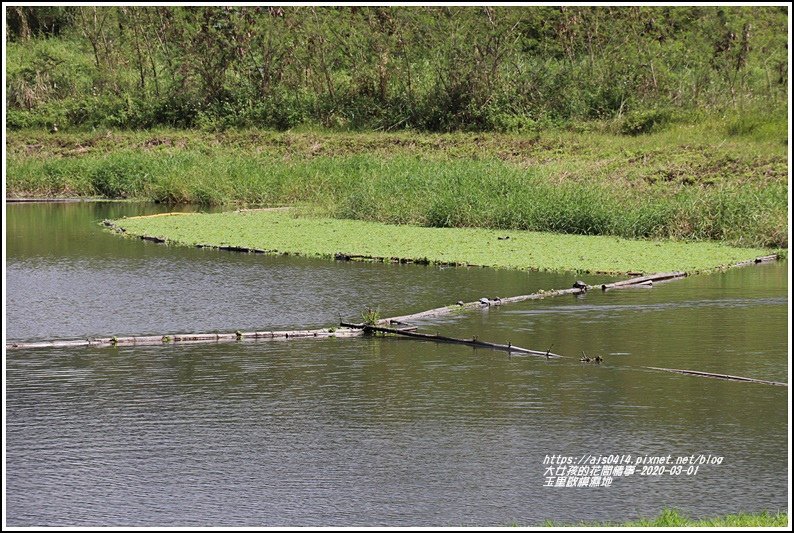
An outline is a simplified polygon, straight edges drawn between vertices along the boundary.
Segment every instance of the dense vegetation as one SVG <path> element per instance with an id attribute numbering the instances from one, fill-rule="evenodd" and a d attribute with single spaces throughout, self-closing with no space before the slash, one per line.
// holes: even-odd
<path id="1" fill-rule="evenodd" d="M 88 7 L 11 6 L 7 12 L 7 188 L 9 196 L 78 195 L 206 204 L 304 205 L 323 216 L 426 226 L 519 229 L 627 237 L 725 241 L 744 246 L 788 247 L 787 8 L 778 6 L 612 7 Z"/>
<path id="2" fill-rule="evenodd" d="M 219 128 L 236 127 L 291 128 L 304 123 L 339 129 L 375 128 L 380 129 L 539 131 L 551 125 L 571 125 L 585 119 L 616 119 L 621 132 L 636 135 L 691 116 L 692 111 L 751 113 L 759 109 L 784 112 L 787 104 L 787 8 L 783 6 L 729 7 L 254 7 L 59 7 L 13 6 L 8 8 L 7 87 L 8 126 L 13 129 L 29 127 L 78 127 L 147 128 L 155 126 Z"/>
<path id="3" fill-rule="evenodd" d="M 730 266 L 765 255 L 767 251 L 761 249 L 732 247 L 719 243 L 650 242 L 601 236 L 590 237 L 537 232 L 494 230 L 475 228 L 428 228 L 379 224 L 370 222 L 299 216 L 289 212 L 265 210 L 245 210 L 212 214 L 159 215 L 121 219 L 114 222 L 130 236 L 149 236 L 164 239 L 170 243 L 192 246 L 229 246 L 252 250 L 334 258 L 338 254 L 366 258 L 521 269 L 575 271 L 620 274 L 631 272 L 649 273 L 675 271 L 695 272 Z"/>
<path id="4" fill-rule="evenodd" d="M 604 133 L 545 132 L 539 136 L 465 133 L 445 134 L 228 131 L 219 133 L 166 130 L 115 133 L 108 131 L 51 134 L 28 130 L 10 133 L 7 146 L 7 187 L 9 196 L 100 196 L 177 203 L 271 205 L 302 205 L 318 215 L 383 222 L 429 226 L 523 229 L 569 233 L 725 241 L 746 246 L 787 246 L 787 166 L 785 122 L 758 124 L 755 128 L 735 132 L 735 123 L 708 121 L 697 126 L 675 125 L 662 132 L 633 137 Z"/>

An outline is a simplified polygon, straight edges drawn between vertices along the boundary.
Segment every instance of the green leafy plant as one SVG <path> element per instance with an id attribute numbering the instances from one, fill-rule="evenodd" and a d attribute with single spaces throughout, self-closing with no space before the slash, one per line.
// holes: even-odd
<path id="1" fill-rule="evenodd" d="M 653 110 L 648 110 L 630 113 L 625 116 L 620 126 L 620 132 L 625 135 L 638 135 L 657 131 L 671 121 L 672 117 L 670 112 L 666 110 L 651 109 Z"/>
<path id="2" fill-rule="evenodd" d="M 379 309 L 380 308 L 376 309 L 368 308 L 361 313 L 362 320 L 364 324 L 369 325 L 375 325 L 379 321 L 381 317 Z"/>

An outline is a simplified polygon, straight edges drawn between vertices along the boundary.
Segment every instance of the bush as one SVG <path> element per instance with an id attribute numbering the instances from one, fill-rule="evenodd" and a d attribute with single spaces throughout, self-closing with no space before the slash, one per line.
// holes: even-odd
<path id="1" fill-rule="evenodd" d="M 548 127 L 548 122 L 536 120 L 528 115 L 522 114 L 497 113 L 489 116 L 489 129 L 505 133 L 536 133 Z"/>
<path id="2" fill-rule="evenodd" d="M 127 157 L 123 155 L 113 156 L 104 161 L 100 161 L 94 168 L 89 170 L 90 181 L 96 193 L 111 198 L 126 198 L 140 196 L 145 190 L 147 185 L 153 181 L 143 162 Z"/>
<path id="3" fill-rule="evenodd" d="M 41 108 L 57 102 L 59 109 L 71 108 L 70 125 L 130 128 L 161 126 L 219 129 L 256 126 L 289 129 L 309 122 L 336 129 L 399 129 L 535 132 L 541 116 L 557 122 L 613 118 L 629 106 L 634 112 L 622 119 L 621 130 L 631 136 L 661 128 L 671 116 L 655 108 L 724 110 L 749 105 L 787 105 L 787 13 L 776 7 L 676 7 L 618 8 L 608 13 L 598 7 L 573 7 L 565 13 L 554 7 L 470 7 L 318 8 L 309 17 L 307 8 L 134 7 L 64 8 L 27 7 L 10 10 L 12 37 L 7 46 L 7 108 L 33 114 L 28 121 L 15 114 L 12 128 L 40 122 Z M 726 35 L 738 34 L 752 22 L 752 42 L 721 44 Z M 753 124 L 736 124 L 736 133 L 753 132 Z"/>
<path id="4" fill-rule="evenodd" d="M 6 127 L 11 130 L 17 130 L 29 128 L 36 128 L 49 129 L 55 124 L 62 124 L 67 123 L 65 114 L 60 110 L 53 107 L 47 107 L 38 110 L 34 113 L 15 109 L 8 109 L 6 117 Z"/>
<path id="5" fill-rule="evenodd" d="M 620 125 L 619 132 L 625 135 L 637 135 L 649 133 L 653 131 L 658 131 L 671 122 L 674 115 L 668 110 L 652 109 L 654 110 L 632 112 L 628 113 L 623 119 Z"/>

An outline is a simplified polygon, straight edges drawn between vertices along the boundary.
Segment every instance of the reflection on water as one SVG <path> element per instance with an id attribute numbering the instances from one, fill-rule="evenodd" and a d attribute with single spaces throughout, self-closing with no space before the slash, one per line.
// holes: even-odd
<path id="1" fill-rule="evenodd" d="M 787 389 L 654 372 L 640 366 L 670 366 L 787 381 L 787 265 L 780 263 L 692 278 L 658 287 L 521 303 L 427 321 L 424 329 L 555 351 L 572 357 L 560 360 L 512 356 L 499 352 L 401 339 L 337 339 L 155 347 L 13 351 L 7 353 L 7 519 L 9 525 L 405 525 L 540 525 L 543 521 L 622 520 L 654 515 L 665 506 L 696 516 L 787 508 Z M 235 328 L 258 324 L 249 315 L 274 327 L 333 323 L 343 313 L 377 303 L 386 314 L 399 314 L 483 295 L 510 295 L 570 285 L 570 275 L 287 259 L 159 246 L 104 234 L 93 221 L 137 212 L 141 207 L 88 205 L 9 206 L 7 279 L 8 337 L 12 339 Z M 700 453 L 725 456 L 723 464 L 699 469 L 698 475 L 614 478 L 613 486 L 600 488 L 544 488 L 544 455 L 620 454 L 687 455 Z M 582 351 L 606 356 L 604 365 L 583 365 L 576 356 Z M 245 298 L 259 286 L 260 296 Z"/>

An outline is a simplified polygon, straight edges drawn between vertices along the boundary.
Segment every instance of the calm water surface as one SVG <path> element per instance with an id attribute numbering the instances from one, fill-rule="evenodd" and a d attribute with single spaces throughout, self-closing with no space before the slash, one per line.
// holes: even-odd
<path id="1" fill-rule="evenodd" d="M 685 368 L 788 381 L 787 263 L 694 277 L 656 287 L 523 303 L 426 321 L 423 329 L 553 351 L 571 356 L 563 361 L 511 356 L 504 353 L 401 339 L 339 339 L 128 348 L 8 351 L 6 357 L 7 525 L 224 525 L 537 525 L 545 521 L 624 520 L 657 514 L 662 507 L 675 507 L 694 517 L 787 508 L 787 389 L 655 372 L 641 366 Z M 130 334 L 324 326 L 378 305 L 384 315 L 402 314 L 455 301 L 570 286 L 574 275 L 356 263 L 240 254 L 164 246 L 113 236 L 96 225 L 104 218 L 157 212 L 159 207 L 123 204 L 7 205 L 7 339 L 24 340 Z M 615 477 L 610 487 L 586 488 L 544 487 L 546 454 L 715 455 L 725 457 L 721 465 L 701 466 L 696 475 Z M 606 357 L 601 367 L 578 363 L 580 351 Z M 577 276 L 594 283 L 604 278 Z"/>

